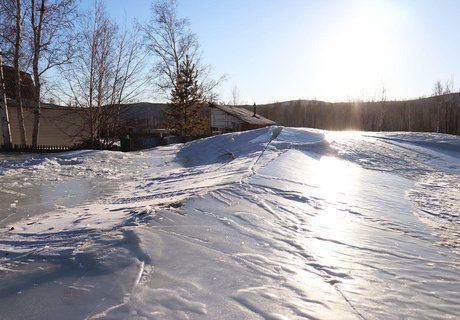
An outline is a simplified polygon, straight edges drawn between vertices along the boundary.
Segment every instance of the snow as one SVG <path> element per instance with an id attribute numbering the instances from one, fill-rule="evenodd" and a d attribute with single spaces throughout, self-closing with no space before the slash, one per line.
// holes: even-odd
<path id="1" fill-rule="evenodd" d="M 335 132 L 307 129 L 272 127 L 247 132 L 221 135 L 185 144 L 131 153 L 84 151 L 50 155 L 4 155 L 0 159 L 0 307 L 3 319 L 304 319 L 421 319 L 454 319 L 460 317 L 460 261 L 460 138 L 452 136 L 428 133 L 379 133 Z"/>

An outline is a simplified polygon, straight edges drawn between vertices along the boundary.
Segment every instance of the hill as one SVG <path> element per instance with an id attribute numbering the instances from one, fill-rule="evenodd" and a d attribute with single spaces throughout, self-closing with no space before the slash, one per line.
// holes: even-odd
<path id="1" fill-rule="evenodd" d="M 460 135 L 460 92 L 446 95 L 402 101 L 383 101 L 367 102 L 359 101 L 351 102 L 333 103 L 311 100 L 299 100 L 267 104 L 257 106 L 257 113 L 284 126 L 305 127 L 333 130 L 395 131 L 434 132 L 439 132 Z M 252 110 L 253 106 L 242 106 Z"/>

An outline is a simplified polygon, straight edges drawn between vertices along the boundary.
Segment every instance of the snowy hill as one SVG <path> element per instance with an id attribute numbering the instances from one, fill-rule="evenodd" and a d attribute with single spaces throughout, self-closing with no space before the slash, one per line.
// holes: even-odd
<path id="1" fill-rule="evenodd" d="M 274 103 L 256 106 L 258 114 L 274 121 L 278 124 L 284 126 L 318 128 L 332 130 L 341 130 L 390 131 L 433 132 L 447 133 L 460 135 L 460 92 L 438 96 L 400 101 L 360 101 L 338 102 L 333 103 L 311 100 L 299 100 Z M 242 106 L 248 109 L 252 111 L 252 106 Z"/>
<path id="2" fill-rule="evenodd" d="M 380 319 L 459 318 L 460 244 L 460 138 L 438 134 L 332 132 L 318 130 L 273 127 L 247 132 L 217 136 L 186 144 L 127 154 L 113 152 L 85 151 L 38 157 L 0 158 L 0 282 L 0 307 L 3 319 Z"/>

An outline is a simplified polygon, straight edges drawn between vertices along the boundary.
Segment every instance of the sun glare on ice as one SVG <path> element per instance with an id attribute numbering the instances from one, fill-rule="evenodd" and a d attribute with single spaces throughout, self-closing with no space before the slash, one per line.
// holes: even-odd
<path id="1" fill-rule="evenodd" d="M 325 156 L 320 159 L 311 178 L 310 183 L 317 188 L 315 195 L 319 200 L 321 206 L 311 220 L 311 226 L 313 233 L 319 235 L 321 239 L 338 239 L 342 242 L 346 242 L 351 241 L 354 236 L 353 225 L 349 218 L 349 214 L 351 197 L 357 192 L 357 184 L 359 180 L 359 168 L 349 162 L 338 159 L 334 157 Z M 325 262 L 332 265 L 337 264 L 336 260 L 339 254 L 337 244 L 333 241 L 325 241 L 318 239 L 307 239 L 308 246 L 313 252 L 317 252 L 320 258 Z"/>
<path id="2" fill-rule="evenodd" d="M 318 167 L 314 178 L 315 184 L 318 186 L 320 195 L 329 202 L 334 203 L 342 203 L 346 201 L 347 195 L 354 187 L 354 179 L 355 179 L 353 167 L 351 163 L 332 157 L 326 156 L 328 157 L 322 157 L 319 161 Z"/>

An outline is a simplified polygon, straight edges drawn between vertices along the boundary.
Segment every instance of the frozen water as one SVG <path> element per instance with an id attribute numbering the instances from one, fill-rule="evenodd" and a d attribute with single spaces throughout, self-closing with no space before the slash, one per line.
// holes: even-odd
<path id="1" fill-rule="evenodd" d="M 460 138 L 441 134 L 328 132 L 317 130 L 275 127 L 234 134 L 222 135 L 186 144 L 127 154 L 89 151 L 31 158 L 0 160 L 1 202 L 0 212 L 3 216 L 0 234 L 0 308 L 4 319 L 235 319 L 446 319 L 460 318 L 460 290 L 459 209 Z"/>

